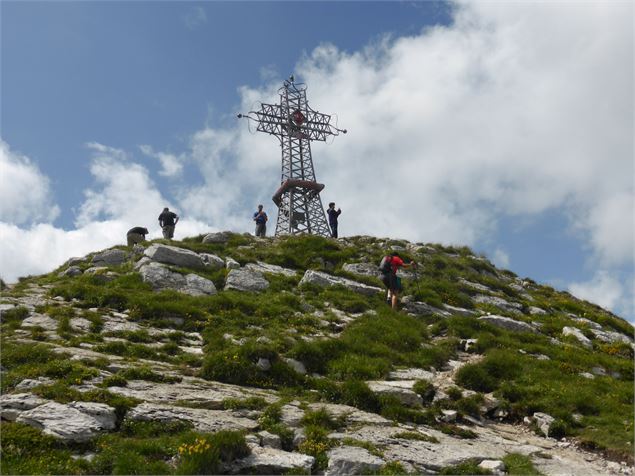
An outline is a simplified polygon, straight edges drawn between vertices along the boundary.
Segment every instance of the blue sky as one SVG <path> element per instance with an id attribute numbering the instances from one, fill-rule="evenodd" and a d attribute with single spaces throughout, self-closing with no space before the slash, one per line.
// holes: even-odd
<path id="1" fill-rule="evenodd" d="M 216 229 L 251 230 L 250 210 L 261 201 L 276 215 L 268 198 L 279 183 L 279 150 L 274 139 L 252 135 L 234 113 L 250 109 L 259 100 L 274 101 L 280 82 L 292 72 L 308 83 L 309 102 L 322 112 L 337 113 L 340 124 L 351 132 L 328 145 L 313 146 L 317 178 L 326 184 L 323 201 L 335 200 L 342 208 L 340 234 L 364 233 L 467 245 L 520 275 L 548 283 L 604 305 L 631 319 L 635 318 L 633 303 L 633 42 L 631 3 L 504 4 L 423 2 L 1 2 L 2 37 L 1 104 L 2 176 L 0 237 L 16 243 L 3 251 L 0 273 L 11 281 L 17 276 L 48 271 L 69 257 L 122 242 L 126 229 L 143 224 L 158 236 L 155 216 L 167 203 L 182 215 L 181 236 Z"/>

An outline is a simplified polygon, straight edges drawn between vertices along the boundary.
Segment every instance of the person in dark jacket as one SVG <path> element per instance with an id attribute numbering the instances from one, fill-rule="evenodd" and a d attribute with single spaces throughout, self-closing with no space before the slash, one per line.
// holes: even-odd
<path id="1" fill-rule="evenodd" d="M 134 227 L 127 232 L 127 246 L 132 246 L 135 244 L 140 243 L 145 240 L 145 235 L 149 234 L 147 228 L 141 227 Z"/>
<path id="2" fill-rule="evenodd" d="M 258 237 L 266 237 L 266 223 L 268 220 L 267 214 L 264 212 L 262 203 L 258 207 L 258 211 L 254 213 L 253 219 L 256 224 L 255 235 Z"/>
<path id="3" fill-rule="evenodd" d="M 166 207 L 163 211 L 158 217 L 159 223 L 162 229 L 163 237 L 170 240 L 173 238 L 175 227 L 179 220 L 179 216 L 172 212 Z"/>
<path id="4" fill-rule="evenodd" d="M 330 202 L 327 212 L 329 219 L 329 224 L 331 229 L 331 233 L 333 238 L 338 238 L 338 218 L 341 213 L 341 209 L 335 210 L 335 202 Z"/>

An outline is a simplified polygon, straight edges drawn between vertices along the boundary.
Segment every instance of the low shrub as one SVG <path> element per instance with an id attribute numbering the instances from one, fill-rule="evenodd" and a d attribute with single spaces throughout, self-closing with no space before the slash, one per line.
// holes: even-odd
<path id="1" fill-rule="evenodd" d="M 413 387 L 413 391 L 419 395 L 422 399 L 424 403 L 431 403 L 436 393 L 436 390 L 434 386 L 431 382 L 424 380 L 418 380 Z"/>

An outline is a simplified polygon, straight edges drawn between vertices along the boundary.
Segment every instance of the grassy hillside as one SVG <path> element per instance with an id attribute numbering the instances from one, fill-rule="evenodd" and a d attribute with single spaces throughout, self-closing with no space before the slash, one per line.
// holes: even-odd
<path id="1" fill-rule="evenodd" d="M 259 240 L 237 233 L 224 243 L 202 244 L 202 236 L 168 244 L 246 264 L 261 261 L 298 271 L 296 277 L 265 273 L 269 287 L 261 292 L 222 291 L 229 269 L 172 269 L 183 274 L 194 273 L 213 281 L 219 293 L 211 296 L 191 296 L 174 291 L 155 292 L 133 268 L 138 256 L 108 270 L 114 274 L 106 279 L 103 271 L 71 277 L 58 275 L 66 266 L 42 276 L 25 278 L 2 293 L 2 302 L 19 304 L 2 312 L 2 393 L 12 394 L 24 379 L 46 378 L 29 392 L 56 402 L 87 401 L 106 403 L 117 410 L 117 429 L 83 443 L 64 443 L 23 423 L 2 421 L 2 474 L 192 474 L 223 472 L 224 464 L 249 453 L 243 432 L 201 433 L 185 422 L 165 424 L 127 420 L 126 413 L 140 401 L 109 391 L 136 380 L 171 384 L 188 376 L 273 391 L 275 402 L 263 397 L 225 399 L 223 409 L 258 414 L 258 428 L 280 436 L 283 448 L 293 449 L 293 432 L 281 422 L 280 409 L 288 401 L 343 403 L 406 425 L 425 425 L 457 438 L 473 438 L 470 419 L 487 420 L 487 398 L 496 399 L 505 423 L 517 423 L 539 411 L 555 417 L 549 434 L 621 461 L 633 462 L 633 344 L 602 341 L 591 331 L 595 322 L 604 330 L 632 336 L 633 326 L 600 307 L 497 268 L 465 247 L 456 248 L 358 236 L 338 241 L 312 236 Z M 305 271 L 311 269 L 381 287 L 380 279 L 344 271 L 345 263 L 377 263 L 391 248 L 420 264 L 417 274 L 403 280 L 409 299 L 443 310 L 442 314 L 393 311 L 386 305 L 383 293 L 365 296 L 341 286 L 298 285 Z M 443 398 L 432 398 L 440 390 L 422 378 L 413 389 L 422 398 L 423 405 L 409 406 L 395 398 L 371 391 L 366 381 L 384 380 L 398 368 L 443 369 L 461 353 L 467 339 L 477 339 L 468 351 L 474 358 L 456 372 L 454 385 Z M 306 439 L 295 450 L 316 457 L 313 472 L 326 467 L 326 452 L 336 444 L 328 435 L 344 424 L 324 411 L 306 411 L 302 425 Z M 490 313 L 533 324 L 538 332 L 512 332 L 477 319 Z M 122 312 L 140 328 L 104 332 L 104 313 Z M 86 348 L 103 356 L 71 360 L 53 347 Z M 32 312 L 50 317 L 56 324 L 55 330 L 21 324 Z M 529 474 L 532 464 L 520 454 L 508 457 L 508 470 Z M 515 313 L 474 298 L 487 293 L 518 305 Z M 585 347 L 572 336 L 562 336 L 566 326 L 578 328 L 592 343 Z M 18 302 L 38 288 L 44 295 L 31 310 Z M 203 339 L 202 354 L 182 350 L 197 332 Z M 380 469 L 386 475 L 406 471 L 397 461 Z M 457 410 L 459 424 L 443 421 L 444 410 Z M 101 376 L 106 368 L 110 373 L 86 392 L 81 385 Z M 362 441 L 348 441 L 378 453 L 382 449 Z M 468 462 L 466 468 L 447 467 L 448 473 L 477 470 Z M 88 321 L 82 331 L 70 323 L 80 317 Z M 289 359 L 303 363 L 307 373 L 297 372 Z M 113 358 L 128 365 L 112 371 Z M 83 271 L 92 266 L 89 259 L 76 265 Z M 88 453 L 95 456 L 75 459 L 71 455 Z M 418 433 L 404 436 L 404 440 L 421 438 Z M 540 308 L 545 313 L 532 313 L 529 308 Z M 267 359 L 270 369 L 258 364 Z"/>

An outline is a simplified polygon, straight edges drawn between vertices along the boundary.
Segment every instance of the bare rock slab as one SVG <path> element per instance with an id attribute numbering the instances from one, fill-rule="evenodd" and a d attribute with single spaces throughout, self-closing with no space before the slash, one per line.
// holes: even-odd
<path id="1" fill-rule="evenodd" d="M 302 474 L 309 474 L 314 462 L 314 458 L 305 454 L 288 452 L 278 449 L 266 447 L 252 447 L 252 453 L 246 457 L 232 463 L 227 472 L 231 474 L 258 474 L 263 475 L 288 473 L 294 470 L 300 470 Z"/>
<path id="2" fill-rule="evenodd" d="M 92 259 L 92 264 L 95 266 L 115 266 L 120 265 L 127 261 L 129 257 L 128 253 L 122 250 L 116 249 L 112 249 L 99 253 L 95 254 Z"/>
<path id="3" fill-rule="evenodd" d="M 290 277 L 293 277 L 297 275 L 297 271 L 290 269 L 281 267 L 281 266 L 270 264 L 259 261 L 255 263 L 249 263 L 245 265 L 245 268 L 250 270 L 255 271 L 262 273 L 268 273 L 282 275 Z"/>
<path id="4" fill-rule="evenodd" d="M 339 285 L 358 293 L 366 295 L 372 295 L 384 291 L 380 288 L 375 286 L 371 286 L 341 277 L 333 276 L 323 272 L 311 270 L 307 270 L 300 282 L 299 285 L 308 284 L 312 284 L 323 287 L 327 287 Z"/>
<path id="5" fill-rule="evenodd" d="M 167 423 L 182 421 L 191 423 L 197 431 L 212 433 L 223 430 L 246 430 L 251 431 L 257 428 L 258 424 L 256 421 L 234 415 L 229 411 L 201 409 L 197 408 L 188 408 L 169 405 L 156 404 L 145 402 L 130 410 L 125 418 L 135 421 L 156 421 Z"/>
<path id="6" fill-rule="evenodd" d="M 498 327 L 514 332 L 526 332 L 537 333 L 536 329 L 528 323 L 507 317 L 503 316 L 495 315 L 489 315 L 487 316 L 483 316 L 477 319 L 483 321 Z"/>
<path id="7" fill-rule="evenodd" d="M 161 291 L 159 290 L 169 289 L 194 296 L 212 295 L 217 293 L 216 287 L 212 281 L 192 273 L 185 275 L 175 272 L 160 264 L 156 263 L 150 263 L 140 267 L 140 273 L 143 281 L 150 284 L 154 290 Z"/>
<path id="8" fill-rule="evenodd" d="M 581 345 L 587 348 L 592 348 L 592 344 L 591 340 L 586 337 L 581 331 L 580 329 L 573 327 L 565 326 L 562 331 L 563 336 L 571 336 L 575 338 Z"/>
<path id="9" fill-rule="evenodd" d="M 198 269 L 204 269 L 206 265 L 202 257 L 198 254 L 189 250 L 173 246 L 158 244 L 153 244 L 143 252 L 144 254 L 151 259 L 156 262 L 182 267 Z"/>
<path id="10" fill-rule="evenodd" d="M 261 272 L 245 268 L 238 269 L 233 269 L 228 273 L 224 290 L 230 290 L 232 289 L 240 291 L 255 292 L 262 291 L 269 287 L 269 283 Z"/>
<path id="11" fill-rule="evenodd" d="M 0 415 L 4 420 L 15 421 L 16 419 L 22 412 L 35 408 L 48 402 L 48 400 L 43 399 L 30 393 L 19 393 L 15 394 L 5 394 L 0 397 Z"/>
<path id="12" fill-rule="evenodd" d="M 36 428 L 42 429 L 43 433 L 65 441 L 74 442 L 83 442 L 88 441 L 102 432 L 114 429 L 116 421 L 115 409 L 105 404 L 90 402 L 74 402 L 67 404 L 62 404 L 55 402 L 49 402 L 23 412 L 17 417 L 16 421 L 27 424 Z"/>
<path id="13" fill-rule="evenodd" d="M 385 463 L 384 460 L 372 454 L 367 450 L 361 447 L 345 446 L 333 448 L 327 453 L 329 461 L 325 476 L 347 475 L 366 474 L 375 474 L 381 467 Z"/>
<path id="14" fill-rule="evenodd" d="M 125 387 L 109 387 L 110 392 L 129 397 L 137 398 L 149 402 L 165 404 L 174 404 L 181 401 L 196 404 L 203 404 L 208 408 L 222 409 L 224 399 L 242 399 L 254 396 L 264 397 L 268 402 L 277 399 L 269 392 L 216 382 L 208 382 L 198 379 L 185 377 L 181 383 L 158 383 L 139 380 L 130 380 Z"/>
<path id="15" fill-rule="evenodd" d="M 398 380 L 394 381 L 370 381 L 366 382 L 371 391 L 378 395 L 385 395 L 397 398 L 402 404 L 413 407 L 418 406 L 422 404 L 422 398 L 416 393 L 412 389 L 416 381 L 414 380 Z"/>

